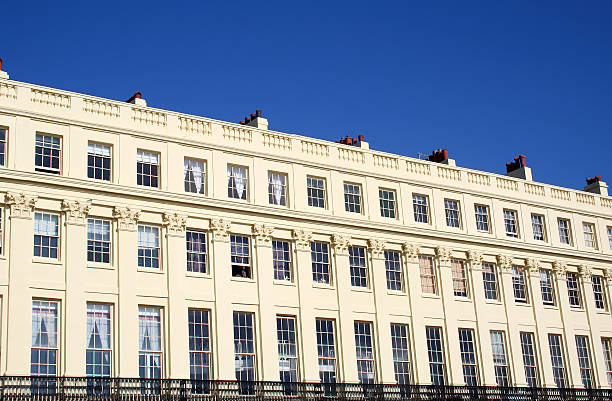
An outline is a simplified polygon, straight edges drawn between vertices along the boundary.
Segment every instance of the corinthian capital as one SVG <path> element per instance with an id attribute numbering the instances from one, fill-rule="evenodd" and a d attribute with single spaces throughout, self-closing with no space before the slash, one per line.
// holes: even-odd
<path id="1" fill-rule="evenodd" d="M 229 220 L 221 218 L 215 218 L 211 220 L 211 230 L 213 234 L 213 241 L 229 241 L 229 233 L 231 226 L 231 224 Z"/>
<path id="2" fill-rule="evenodd" d="M 525 258 L 525 266 L 528 270 L 531 275 L 538 275 L 541 268 L 541 265 L 539 260 L 531 258 L 527 258 L 526 260 Z"/>
<path id="3" fill-rule="evenodd" d="M 5 202 L 9 205 L 10 209 L 11 218 L 15 217 L 22 218 L 31 218 L 32 212 L 34 208 L 38 198 L 35 196 L 30 196 L 23 193 L 18 193 L 8 192 L 5 198 Z"/>
<path id="4" fill-rule="evenodd" d="M 415 259 L 418 257 L 419 253 L 419 247 L 413 243 L 405 242 L 402 245 L 402 251 L 406 257 L 406 258 L 411 259 Z"/>
<path id="5" fill-rule="evenodd" d="M 374 258 L 382 258 L 384 257 L 385 247 L 385 243 L 379 240 L 375 239 L 369 239 L 368 242 L 368 247 L 370 251 L 371 251 Z"/>
<path id="6" fill-rule="evenodd" d="M 349 237 L 346 236 L 341 234 L 333 234 L 332 237 L 332 243 L 334 247 L 336 254 L 346 254 L 348 249 L 349 243 L 350 242 Z"/>
<path id="7" fill-rule="evenodd" d="M 293 230 L 292 235 L 295 242 L 296 249 L 304 251 L 309 250 L 310 246 L 310 242 L 312 241 L 312 233 L 308 231 L 301 229 Z"/>
<path id="8" fill-rule="evenodd" d="M 592 269 L 590 266 L 586 265 L 582 265 L 578 266 L 578 271 L 581 276 L 586 280 L 591 280 L 593 274 Z"/>
<path id="9" fill-rule="evenodd" d="M 255 237 L 255 242 L 257 246 L 270 246 L 271 242 L 271 239 L 274 229 L 273 227 L 265 224 L 254 224 L 253 229 L 253 234 Z"/>
<path id="10" fill-rule="evenodd" d="M 120 207 L 118 206 L 114 208 L 113 217 L 117 219 L 118 225 L 119 230 L 123 230 L 132 231 L 136 230 L 136 227 L 141 214 L 140 210 L 127 207 Z"/>
<path id="11" fill-rule="evenodd" d="M 186 216 L 175 212 L 170 212 L 168 213 L 164 213 L 163 218 L 163 224 L 167 227 L 167 231 L 169 235 L 182 235 L 185 231 L 186 226 L 187 218 Z"/>
<path id="12" fill-rule="evenodd" d="M 89 212 L 90 208 L 90 204 L 79 201 L 63 200 L 62 203 L 62 209 L 65 213 L 67 223 L 83 225 L 85 224 L 85 220 Z"/>
<path id="13" fill-rule="evenodd" d="M 499 254 L 501 255 L 496 255 L 497 264 L 501 267 L 502 271 L 510 272 L 512 268 L 512 258 L 508 256 Z"/>
<path id="14" fill-rule="evenodd" d="M 567 267 L 565 263 L 560 261 L 554 261 L 552 265 L 553 269 L 553 270 L 558 277 L 565 277 L 565 276 L 567 272 Z"/>
<path id="15" fill-rule="evenodd" d="M 451 256 L 451 251 L 450 249 L 439 246 L 435 248 L 436 257 L 438 258 L 440 262 L 447 262 L 450 260 Z"/>
<path id="16" fill-rule="evenodd" d="M 472 266 L 476 266 L 482 264 L 482 254 L 479 252 L 475 250 L 470 250 L 467 252 L 467 256 L 469 261 Z"/>

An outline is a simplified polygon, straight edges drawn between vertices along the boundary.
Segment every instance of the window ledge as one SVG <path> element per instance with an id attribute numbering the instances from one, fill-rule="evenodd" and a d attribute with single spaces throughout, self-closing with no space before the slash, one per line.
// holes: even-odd
<path id="1" fill-rule="evenodd" d="M 372 289 L 365 287 L 361 287 L 351 286 L 351 291 L 357 292 L 368 293 L 372 293 Z"/>
<path id="2" fill-rule="evenodd" d="M 421 296 L 424 298 L 437 299 L 441 299 L 440 295 L 436 294 L 426 293 L 421 293 Z"/>
<path id="3" fill-rule="evenodd" d="M 241 277 L 233 277 L 232 275 L 231 281 L 247 283 L 255 283 L 255 280 L 251 278 Z"/>
<path id="4" fill-rule="evenodd" d="M 543 304 L 543 308 L 545 309 L 554 310 L 558 311 L 559 310 L 558 306 L 554 305 L 551 305 Z"/>
<path id="5" fill-rule="evenodd" d="M 332 284 L 328 284 L 322 283 L 313 282 L 312 284 L 313 288 L 316 288 L 329 290 L 333 290 L 335 289 L 333 285 Z"/>
<path id="6" fill-rule="evenodd" d="M 387 294 L 389 295 L 396 296 L 407 296 L 407 293 L 403 291 L 393 290 L 387 290 Z"/>
<path id="7" fill-rule="evenodd" d="M 186 277 L 191 277 L 200 278 L 211 279 L 212 277 L 209 273 L 205 273 L 191 272 L 187 271 L 185 274 Z"/>
<path id="8" fill-rule="evenodd" d="M 164 274 L 165 272 L 159 268 L 154 268 L 138 267 L 137 271 L 140 272 L 147 273 L 160 274 Z"/>
<path id="9" fill-rule="evenodd" d="M 502 301 L 496 300 L 485 299 L 485 303 L 487 304 L 494 305 L 503 305 Z"/>
<path id="10" fill-rule="evenodd" d="M 274 285 L 286 286 L 295 287 L 296 285 L 296 283 L 292 281 L 288 280 L 276 280 L 276 279 L 272 281 Z"/>
<path id="11" fill-rule="evenodd" d="M 570 311 L 575 312 L 583 312 L 585 311 L 583 307 L 570 306 Z"/>
<path id="12" fill-rule="evenodd" d="M 115 270 L 114 266 L 112 264 L 89 262 L 88 263 L 86 266 L 88 268 L 96 269 Z"/>
<path id="13" fill-rule="evenodd" d="M 58 265 L 63 265 L 63 261 L 57 259 L 49 258 L 37 257 L 33 257 L 32 262 L 33 263 L 43 264 Z"/>
<path id="14" fill-rule="evenodd" d="M 523 302 L 517 301 L 515 299 L 514 305 L 520 307 L 531 307 L 531 304 L 527 302 Z"/>
<path id="15" fill-rule="evenodd" d="M 602 315 L 608 315 L 610 314 L 608 310 L 606 310 L 596 309 L 596 313 Z"/>
<path id="16" fill-rule="evenodd" d="M 463 302 L 472 303 L 472 299 L 468 297 L 465 297 L 455 296 L 454 300 L 459 302 Z"/>

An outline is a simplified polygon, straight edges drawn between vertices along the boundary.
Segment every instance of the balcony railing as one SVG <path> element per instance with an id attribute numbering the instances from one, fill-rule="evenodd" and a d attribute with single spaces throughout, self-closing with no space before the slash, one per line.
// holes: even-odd
<path id="1" fill-rule="evenodd" d="M 381 400 L 493 400 L 600 401 L 612 401 L 612 389 L 568 389 L 546 388 L 504 387 L 429 386 L 419 385 L 380 385 L 301 383 L 216 381 L 158 379 L 68 377 L 47 377 L 5 376 L 0 378 L 0 400 L 140 400 L 179 401 L 202 400 L 218 401 L 227 400 L 284 400 Z"/>

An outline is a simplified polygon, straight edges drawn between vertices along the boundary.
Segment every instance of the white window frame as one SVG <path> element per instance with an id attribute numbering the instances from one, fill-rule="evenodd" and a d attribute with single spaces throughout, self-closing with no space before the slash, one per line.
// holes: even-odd
<path id="1" fill-rule="evenodd" d="M 518 213 L 516 210 L 508 209 L 503 209 L 503 214 L 505 231 L 506 237 L 515 238 L 519 238 L 519 232 Z"/>

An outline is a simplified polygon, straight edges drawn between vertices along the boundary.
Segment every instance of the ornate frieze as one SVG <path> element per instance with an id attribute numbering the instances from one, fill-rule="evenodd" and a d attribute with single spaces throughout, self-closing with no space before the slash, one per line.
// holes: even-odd
<path id="1" fill-rule="evenodd" d="M 65 213 L 66 217 L 66 222 L 70 224 L 75 224 L 84 225 L 88 214 L 90 209 L 90 204 L 79 201 L 63 200 L 62 203 L 62 209 Z"/>
<path id="2" fill-rule="evenodd" d="M 23 193 L 16 193 L 10 192 L 6 194 L 5 199 L 6 204 L 9 205 L 11 218 L 15 217 L 20 218 L 32 218 L 32 211 L 33 211 L 38 198 L 34 196 L 27 195 Z"/>
<path id="3" fill-rule="evenodd" d="M 116 206 L 113 211 L 113 217 L 117 219 L 118 225 L 119 230 L 123 230 L 134 231 L 137 229 L 137 224 L 140 218 L 141 214 L 140 210 L 121 206 Z"/>
<path id="4" fill-rule="evenodd" d="M 334 250 L 336 254 L 347 254 L 349 245 L 350 239 L 349 237 L 341 234 L 333 234 L 332 237 L 332 245 L 334 246 Z"/>
<path id="5" fill-rule="evenodd" d="M 186 216 L 175 212 L 168 212 L 163 214 L 163 223 L 166 227 L 169 235 L 183 235 L 185 231 L 186 226 L 187 218 Z"/>
<path id="6" fill-rule="evenodd" d="M 310 249 L 310 243 L 312 240 L 312 233 L 302 229 L 297 230 L 293 230 L 292 235 L 295 242 L 296 249 L 299 250 L 305 251 Z"/>
<path id="7" fill-rule="evenodd" d="M 265 224 L 261 224 L 257 223 L 259 224 L 254 224 L 253 229 L 253 234 L 255 238 L 255 244 L 258 246 L 271 246 L 271 239 L 274 229 L 273 227 Z"/>
<path id="8" fill-rule="evenodd" d="M 375 239 L 369 239 L 368 242 L 368 247 L 371 252 L 373 257 L 376 258 L 384 258 L 385 244 L 385 243 L 379 240 Z"/>
<path id="9" fill-rule="evenodd" d="M 210 227 L 213 235 L 212 238 L 215 241 L 229 241 L 229 232 L 231 227 L 231 223 L 229 220 L 222 218 L 215 218 L 211 220 Z"/>

